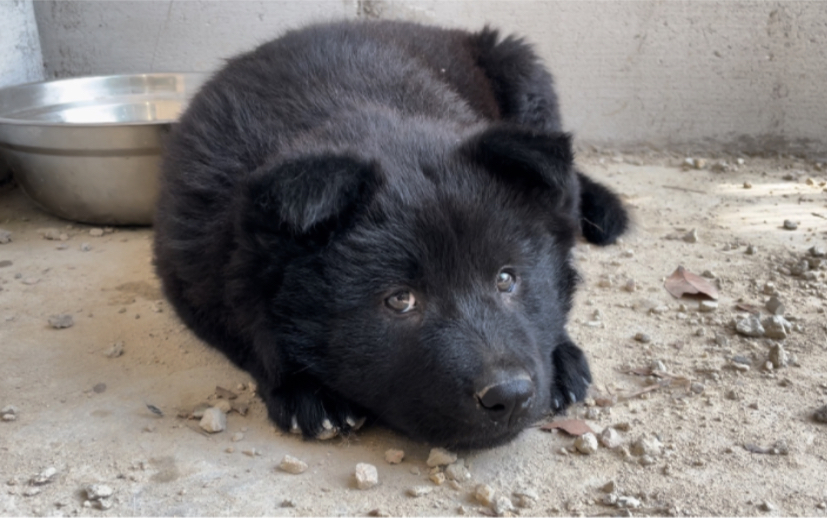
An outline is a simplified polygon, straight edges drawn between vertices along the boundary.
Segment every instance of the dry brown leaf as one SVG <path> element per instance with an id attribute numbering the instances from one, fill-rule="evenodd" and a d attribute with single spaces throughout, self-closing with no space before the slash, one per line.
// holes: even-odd
<path id="1" fill-rule="evenodd" d="M 586 433 L 594 433 L 594 432 L 585 421 L 573 419 L 564 420 L 554 421 L 541 426 L 541 430 L 548 431 L 555 429 L 559 429 L 573 436 L 580 436 Z"/>
<path id="2" fill-rule="evenodd" d="M 703 278 L 686 270 L 683 266 L 678 266 L 674 273 L 664 281 L 664 288 L 675 298 L 680 298 L 685 295 L 695 295 L 704 296 L 716 300 L 718 299 L 718 292 L 716 288 Z"/>

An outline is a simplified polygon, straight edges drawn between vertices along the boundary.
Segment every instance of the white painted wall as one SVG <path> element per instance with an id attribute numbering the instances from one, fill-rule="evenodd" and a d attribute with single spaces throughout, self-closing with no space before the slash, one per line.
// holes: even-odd
<path id="1" fill-rule="evenodd" d="M 0 87 L 42 80 L 44 75 L 39 37 L 31 0 L 0 0 Z M 10 176 L 8 168 L 0 157 L 0 188 L 9 182 Z"/>
<path id="2" fill-rule="evenodd" d="M 578 142 L 622 148 L 640 147 L 669 148 L 684 152 L 724 149 L 735 152 L 789 152 L 826 157 L 827 149 L 827 1 L 656 0 L 624 1 L 422 0 L 321 0 L 252 2 L 152 1 L 97 2 L 68 0 L 37 1 L 35 5 L 48 77 L 128 72 L 212 70 L 224 59 L 310 21 L 360 17 L 398 18 L 475 29 L 486 23 L 523 35 L 533 42 L 556 76 L 566 127 L 575 132 Z"/>

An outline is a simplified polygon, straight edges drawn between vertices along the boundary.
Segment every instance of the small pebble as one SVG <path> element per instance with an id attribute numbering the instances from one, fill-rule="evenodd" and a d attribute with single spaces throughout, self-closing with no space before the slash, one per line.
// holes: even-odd
<path id="1" fill-rule="evenodd" d="M 620 496 L 617 500 L 617 507 L 631 509 L 636 509 L 641 507 L 641 502 L 639 499 L 629 496 Z"/>
<path id="2" fill-rule="evenodd" d="M 749 189 L 753 187 L 753 186 L 749 181 L 745 181 L 743 184 L 743 188 L 745 189 Z"/>
<path id="3" fill-rule="evenodd" d="M 80 251 L 85 252 L 91 251 L 92 248 L 90 244 L 88 243 L 81 243 L 80 248 L 79 246 Z"/>
<path id="4" fill-rule="evenodd" d="M 694 243 L 698 242 L 698 235 L 696 229 L 693 229 L 688 232 L 682 236 L 682 240 L 688 243 Z"/>
<path id="5" fill-rule="evenodd" d="M 795 222 L 791 220 L 784 220 L 783 224 L 783 228 L 786 230 L 796 230 L 798 227 L 798 223 Z"/>
<path id="6" fill-rule="evenodd" d="M 518 489 L 513 492 L 513 496 L 515 496 L 516 500 L 516 505 L 521 508 L 528 509 L 535 507 L 538 499 L 539 499 L 539 494 L 535 491 L 531 489 Z"/>
<path id="7" fill-rule="evenodd" d="M 634 339 L 639 342 L 644 343 L 649 343 L 651 342 L 651 338 L 648 334 L 641 332 L 639 332 L 635 334 Z"/>
<path id="8" fill-rule="evenodd" d="M 745 254 L 748 255 L 754 255 L 757 253 L 757 249 L 758 248 L 751 244 L 750 243 L 745 250 Z"/>
<path id="9" fill-rule="evenodd" d="M 48 322 L 53 328 L 58 329 L 62 329 L 72 327 L 74 324 L 74 320 L 72 314 L 61 314 L 59 315 L 53 315 L 49 317 Z"/>
<path id="10" fill-rule="evenodd" d="M 432 448 L 426 463 L 430 467 L 449 465 L 457 461 L 457 455 L 442 448 Z"/>
<path id="11" fill-rule="evenodd" d="M 471 479 L 471 475 L 464 463 L 465 460 L 459 459 L 456 463 L 449 465 L 445 468 L 445 476 L 450 480 L 459 481 L 459 482 Z"/>
<path id="12" fill-rule="evenodd" d="M 244 439 L 244 434 L 241 432 L 236 432 L 232 435 L 231 440 L 234 442 L 238 442 Z"/>
<path id="13" fill-rule="evenodd" d="M 764 335 L 765 331 L 759 319 L 754 316 L 749 316 L 749 317 L 736 321 L 735 331 L 740 334 L 749 337 L 760 337 Z"/>
<path id="14" fill-rule="evenodd" d="M 827 256 L 827 247 L 819 245 L 815 245 L 809 249 L 808 248 L 808 253 L 813 257 L 818 258 L 822 258 Z"/>
<path id="15" fill-rule="evenodd" d="M 716 273 L 710 270 L 704 270 L 701 275 L 703 277 L 713 279 L 717 278 L 717 277 Z"/>
<path id="16" fill-rule="evenodd" d="M 427 486 L 415 486 L 407 489 L 406 493 L 410 496 L 417 498 L 425 495 L 431 492 L 434 488 Z"/>
<path id="17" fill-rule="evenodd" d="M 299 459 L 294 457 L 290 455 L 285 455 L 281 461 L 278 467 L 279 469 L 288 473 L 294 474 L 298 474 L 302 473 L 308 469 L 308 465 L 304 462 Z"/>
<path id="18" fill-rule="evenodd" d="M 116 358 L 122 356 L 124 352 L 124 343 L 122 340 L 111 345 L 109 349 L 105 352 L 105 356 L 112 358 Z"/>
<path id="19" fill-rule="evenodd" d="M 388 449 L 385 453 L 385 460 L 390 464 L 398 464 L 402 462 L 405 456 L 405 452 L 403 450 L 393 449 Z"/>
<path id="20" fill-rule="evenodd" d="M 50 240 L 61 240 L 61 233 L 59 229 L 55 228 L 44 228 L 37 231 L 43 239 Z"/>
<path id="21" fill-rule="evenodd" d="M 114 494 L 114 490 L 109 486 L 101 484 L 91 484 L 86 486 L 85 490 L 88 500 L 98 500 L 108 498 Z"/>
<path id="22" fill-rule="evenodd" d="M 31 479 L 31 483 L 35 485 L 43 485 L 51 482 L 53 478 L 57 473 L 57 469 L 53 467 L 48 467 L 43 470 L 38 474 Z"/>
<path id="23" fill-rule="evenodd" d="M 441 485 L 446 481 L 446 477 L 444 473 L 440 472 L 429 475 L 429 478 L 433 483 L 437 485 Z"/>
<path id="24" fill-rule="evenodd" d="M 100 228 L 93 228 L 89 230 L 89 235 L 93 237 L 100 237 L 104 235 L 104 230 Z"/>
<path id="25" fill-rule="evenodd" d="M 0 244 L 4 244 L 8 243 L 12 241 L 11 236 L 13 234 L 9 231 L 2 229 L 0 229 Z"/>
<path id="26" fill-rule="evenodd" d="M 646 455 L 652 457 L 660 456 L 662 449 L 662 443 L 656 438 L 652 437 L 642 436 L 632 443 L 630 450 L 631 453 L 636 456 L 642 456 Z"/>
<path id="27" fill-rule="evenodd" d="M 28 497 L 35 496 L 41 492 L 41 489 L 38 487 L 29 487 L 22 492 L 23 496 Z"/>
<path id="28" fill-rule="evenodd" d="M 606 427 L 601 433 L 599 439 L 600 443 L 607 449 L 613 449 L 619 447 L 622 443 L 622 439 L 619 433 L 615 429 L 611 427 Z"/>
<path id="29" fill-rule="evenodd" d="M 716 311 L 718 308 L 718 302 L 714 301 L 709 301 L 705 300 L 700 302 L 699 303 L 699 311 L 707 313 Z"/>
<path id="30" fill-rule="evenodd" d="M 512 502 L 508 497 L 504 496 L 500 496 L 495 499 L 494 504 L 492 507 L 494 512 L 497 516 L 504 516 L 509 515 L 515 510 L 514 506 Z"/>
<path id="31" fill-rule="evenodd" d="M 226 429 L 226 414 L 221 410 L 214 407 L 210 407 L 205 410 L 199 424 L 201 428 L 210 433 L 217 433 Z"/>
<path id="32" fill-rule="evenodd" d="M 785 309 L 785 305 L 781 302 L 776 294 L 773 294 L 770 299 L 766 302 L 765 307 L 771 314 L 775 315 L 779 315 L 783 316 Z"/>
<path id="33" fill-rule="evenodd" d="M 774 315 L 767 318 L 761 323 L 765 331 L 763 335 L 769 338 L 782 340 L 786 338 L 788 334 L 788 327 L 791 331 L 792 325 L 782 317 L 778 315 Z"/>
<path id="34" fill-rule="evenodd" d="M 226 414 L 230 412 L 232 408 L 232 404 L 228 400 L 224 399 L 218 399 L 213 404 L 213 408 L 216 408 Z"/>
<path id="35" fill-rule="evenodd" d="M 378 472 L 376 467 L 370 464 L 364 463 L 358 463 L 355 468 L 354 472 L 354 476 L 357 488 L 361 490 L 366 490 L 378 485 Z"/>
<path id="36" fill-rule="evenodd" d="M 767 512 L 771 512 L 775 510 L 776 508 L 774 504 L 773 504 L 769 501 L 764 501 L 759 505 L 759 509 L 762 511 Z"/>
<path id="37" fill-rule="evenodd" d="M 611 480 L 602 486 L 601 486 L 600 490 L 605 493 L 614 493 L 617 489 L 617 485 L 615 481 Z"/>
<path id="38" fill-rule="evenodd" d="M 598 448 L 598 443 L 597 439 L 593 433 L 588 432 L 580 436 L 575 439 L 574 444 L 575 448 L 581 453 L 586 455 L 590 455 L 596 452 Z"/>
<path id="39" fill-rule="evenodd" d="M 490 506 L 493 502 L 495 493 L 494 489 L 490 486 L 486 484 L 478 484 L 475 489 L 475 496 L 477 500 L 481 503 L 486 506 Z"/>
<path id="40" fill-rule="evenodd" d="M 635 292 L 637 288 L 636 281 L 633 279 L 628 279 L 625 284 L 624 286 L 624 290 L 631 293 L 631 292 Z"/>

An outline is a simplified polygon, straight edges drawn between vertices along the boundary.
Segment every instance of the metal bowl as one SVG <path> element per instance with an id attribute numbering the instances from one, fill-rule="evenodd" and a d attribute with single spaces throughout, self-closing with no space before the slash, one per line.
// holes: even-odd
<path id="1" fill-rule="evenodd" d="M 152 223 L 157 190 L 163 139 L 190 99 L 207 78 L 206 74 L 153 73 L 148 74 L 88 77 L 27 84 L 0 89 L 0 153 L 14 173 L 15 180 L 29 197 L 46 210 L 60 217 L 86 223 L 121 225 L 144 225 Z"/>

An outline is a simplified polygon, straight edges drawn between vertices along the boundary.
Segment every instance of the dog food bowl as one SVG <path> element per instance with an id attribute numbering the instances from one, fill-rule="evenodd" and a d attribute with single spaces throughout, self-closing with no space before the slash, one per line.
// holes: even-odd
<path id="1" fill-rule="evenodd" d="M 12 170 L 16 181 L 27 195 L 45 210 L 66 219 L 87 223 L 117 225 L 147 225 L 152 223 L 157 190 L 163 139 L 190 99 L 207 78 L 206 74 L 151 73 L 146 74 L 88 77 L 26 84 L 0 89 L 0 153 Z"/>

